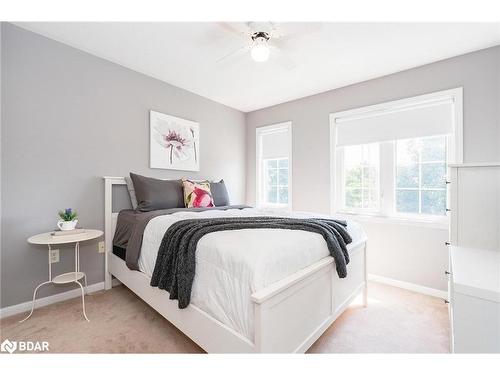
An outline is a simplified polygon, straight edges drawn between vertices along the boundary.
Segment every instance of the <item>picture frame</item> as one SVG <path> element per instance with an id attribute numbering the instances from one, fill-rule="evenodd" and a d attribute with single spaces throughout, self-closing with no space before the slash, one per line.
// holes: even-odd
<path id="1" fill-rule="evenodd" d="M 192 171 L 200 171 L 200 154 L 199 123 L 189 120 L 151 110 L 150 113 L 150 168 Z"/>

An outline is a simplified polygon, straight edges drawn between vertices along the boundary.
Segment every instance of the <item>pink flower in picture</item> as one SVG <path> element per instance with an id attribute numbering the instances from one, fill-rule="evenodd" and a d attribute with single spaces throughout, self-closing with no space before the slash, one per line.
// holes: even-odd
<path id="1" fill-rule="evenodd" d="M 168 134 L 163 136 L 167 149 L 170 149 L 170 155 L 169 160 L 172 165 L 173 159 L 172 161 L 174 150 L 175 150 L 177 158 L 181 159 L 181 154 L 184 150 L 184 147 L 188 146 L 188 141 L 179 134 L 172 130 L 169 130 Z"/>
<path id="2" fill-rule="evenodd" d="M 189 159 L 194 145 L 190 138 L 192 138 L 188 132 L 180 126 L 176 126 L 177 124 L 173 123 L 169 123 L 159 120 L 157 124 L 154 128 L 156 142 L 166 149 L 168 157 L 169 163 L 171 165 L 177 160 L 181 161 Z"/>

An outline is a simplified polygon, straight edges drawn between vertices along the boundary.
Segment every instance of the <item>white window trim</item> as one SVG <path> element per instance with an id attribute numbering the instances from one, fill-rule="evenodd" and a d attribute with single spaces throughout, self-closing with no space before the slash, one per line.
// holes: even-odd
<path id="1" fill-rule="evenodd" d="M 256 156 L 255 160 L 256 164 L 256 178 L 255 195 L 256 206 L 260 208 L 285 209 L 292 210 L 292 171 L 293 167 L 292 158 L 292 122 L 290 121 L 284 122 L 256 128 Z M 264 203 L 262 195 L 262 171 L 263 173 L 261 156 L 262 152 L 262 146 L 261 137 L 264 135 L 282 131 L 286 131 L 288 136 L 288 147 L 289 151 L 288 160 L 288 204 L 274 204 Z"/>
<path id="2" fill-rule="evenodd" d="M 372 214 L 355 212 L 342 212 L 337 192 L 341 190 L 342 177 L 338 166 L 336 141 L 337 123 L 344 121 L 349 118 L 370 117 L 401 110 L 444 100 L 452 100 L 454 111 L 453 133 L 454 137 L 448 145 L 448 165 L 454 163 L 458 164 L 463 163 L 463 87 L 456 88 L 398 100 L 333 113 L 329 116 L 330 124 L 330 212 L 361 218 L 367 221 L 383 222 L 388 221 L 404 224 L 415 224 L 443 228 L 447 225 L 448 217 L 437 217 L 421 215 L 407 215 L 389 216 L 383 213 Z M 379 181 L 382 186 L 382 178 L 395 178 L 390 176 L 381 176 Z M 385 192 L 385 194 L 393 194 L 393 192 Z M 381 153 L 385 151 L 381 146 Z"/>

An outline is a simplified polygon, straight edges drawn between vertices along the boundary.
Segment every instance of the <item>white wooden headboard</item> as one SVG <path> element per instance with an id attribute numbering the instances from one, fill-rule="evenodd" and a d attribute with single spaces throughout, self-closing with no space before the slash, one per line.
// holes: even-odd
<path id="1" fill-rule="evenodd" d="M 104 216 L 105 220 L 104 230 L 105 240 L 105 289 L 110 289 L 112 280 L 111 274 L 108 271 L 108 253 L 113 251 L 112 241 L 116 227 L 118 212 L 113 212 L 113 185 L 126 185 L 125 177 L 116 177 L 104 176 L 105 186 Z"/>

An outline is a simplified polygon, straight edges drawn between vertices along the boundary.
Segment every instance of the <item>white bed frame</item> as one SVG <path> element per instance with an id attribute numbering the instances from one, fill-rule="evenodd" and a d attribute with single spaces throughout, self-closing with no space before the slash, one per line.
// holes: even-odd
<path id="1" fill-rule="evenodd" d="M 116 278 L 168 320 L 208 353 L 277 353 L 304 353 L 346 309 L 353 299 L 359 294 L 363 293 L 363 305 L 367 303 L 366 241 L 355 243 L 350 251 L 351 262 L 348 266 L 348 278 L 340 279 L 336 273 L 333 257 L 325 258 L 253 294 L 251 298 L 254 305 L 255 333 L 252 341 L 222 323 L 192 304 L 185 309 L 179 309 L 176 301 L 169 300 L 168 292 L 150 286 L 150 278 L 142 272 L 130 270 L 122 259 L 112 253 L 112 241 L 116 225 L 117 212 L 113 212 L 112 196 L 114 185 L 126 185 L 124 177 L 105 177 L 105 236 L 106 246 L 105 269 L 105 289 L 112 288 L 112 275 Z"/>

